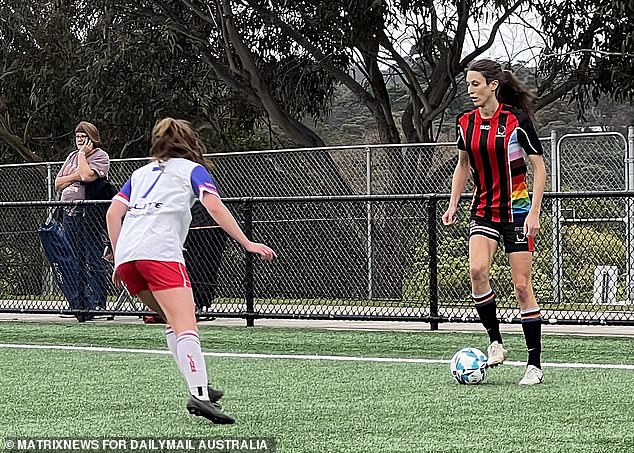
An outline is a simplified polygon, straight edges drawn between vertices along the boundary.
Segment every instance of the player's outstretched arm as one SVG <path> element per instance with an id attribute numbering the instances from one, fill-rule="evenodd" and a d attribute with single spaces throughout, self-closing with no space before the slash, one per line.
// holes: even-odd
<path id="1" fill-rule="evenodd" d="M 243 232 L 233 216 L 223 203 L 222 200 L 215 195 L 205 192 L 201 201 L 203 205 L 220 227 L 245 248 L 248 252 L 258 254 L 264 261 L 271 261 L 276 255 L 272 249 L 264 244 L 253 242 L 249 240 Z"/>

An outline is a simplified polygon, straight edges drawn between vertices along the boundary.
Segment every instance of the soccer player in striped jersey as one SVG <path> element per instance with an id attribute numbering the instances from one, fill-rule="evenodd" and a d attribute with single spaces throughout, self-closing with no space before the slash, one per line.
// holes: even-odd
<path id="1" fill-rule="evenodd" d="M 488 365 L 492 367 L 503 363 L 507 356 L 500 332 L 496 311 L 496 298 L 490 283 L 489 274 L 498 243 L 502 241 L 509 260 L 516 296 L 519 302 L 522 326 L 528 351 L 528 363 L 520 385 L 542 384 L 544 376 L 541 366 L 541 313 L 532 289 L 531 276 L 534 239 L 540 228 L 539 218 L 546 177 L 542 148 L 531 120 L 534 110 L 535 96 L 509 71 L 503 70 L 498 62 L 486 59 L 473 62 L 468 69 L 466 78 L 468 93 L 476 108 L 457 117 L 457 129 L 459 157 L 453 176 L 449 207 L 441 219 L 446 226 L 456 222 L 456 211 L 460 195 L 471 171 L 475 187 L 470 219 L 469 261 L 473 300 L 481 321 L 489 336 Z M 526 168 L 525 154 L 533 167 L 533 198 L 531 202 L 526 182 Z"/>
<path id="2" fill-rule="evenodd" d="M 192 395 L 185 408 L 192 414 L 205 417 L 216 424 L 233 424 L 235 419 L 221 411 L 218 402 L 223 393 L 209 386 L 205 362 L 201 349 L 195 314 L 195 307 L 191 285 L 184 263 L 183 246 L 190 226 L 192 206 L 197 198 L 218 224 L 250 253 L 257 254 L 268 262 L 275 257 L 274 251 L 266 245 L 250 241 L 220 199 L 215 183 L 208 170 L 210 165 L 203 156 L 207 148 L 188 122 L 166 118 L 156 123 L 152 133 L 151 162 L 133 173 L 113 200 L 106 216 L 109 236 L 114 252 L 115 271 L 112 278 L 115 285 L 125 282 L 130 293 L 139 297 L 143 303 L 161 315 L 166 322 L 166 342 Z"/>

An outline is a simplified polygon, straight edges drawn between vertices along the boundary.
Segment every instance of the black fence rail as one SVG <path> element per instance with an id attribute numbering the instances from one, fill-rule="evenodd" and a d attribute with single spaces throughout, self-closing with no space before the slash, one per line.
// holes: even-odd
<path id="1" fill-rule="evenodd" d="M 441 322 L 469 322 L 478 320 L 470 298 L 468 255 L 468 196 L 461 202 L 458 224 L 445 228 L 440 219 L 448 204 L 448 195 L 397 195 L 393 196 L 358 196 L 225 199 L 226 203 L 251 238 L 272 245 L 279 257 L 272 263 L 264 263 L 243 251 L 235 242 L 227 238 L 200 206 L 194 206 L 192 227 L 185 246 L 185 255 L 200 315 L 244 318 L 249 326 L 258 318 L 426 321 L 434 328 Z M 0 202 L 0 312 L 55 313 L 86 319 L 95 314 L 120 315 L 142 315 L 148 312 L 124 289 L 116 289 L 110 282 L 112 265 L 100 256 L 106 245 L 103 216 L 107 203 L 101 202 Z M 534 258 L 533 286 L 546 323 L 634 324 L 634 193 L 624 192 L 546 193 L 541 216 L 541 229 Z M 500 247 L 491 270 L 492 283 L 498 297 L 499 313 L 505 322 L 520 322 L 507 258 Z M 74 213 L 70 227 L 80 231 L 84 241 L 71 241 L 70 250 L 59 248 L 51 232 L 58 226 L 49 219 L 63 210 Z M 100 251 L 98 263 L 94 258 L 95 249 Z"/>

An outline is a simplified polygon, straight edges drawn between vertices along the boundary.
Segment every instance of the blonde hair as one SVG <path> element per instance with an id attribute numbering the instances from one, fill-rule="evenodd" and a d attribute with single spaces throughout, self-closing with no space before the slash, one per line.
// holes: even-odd
<path id="1" fill-rule="evenodd" d="M 95 148 L 99 148 L 102 144 L 101 141 L 100 134 L 96 126 L 89 122 L 85 121 L 81 121 L 75 128 L 75 133 L 80 132 L 85 133 L 93 144 Z"/>
<path id="2" fill-rule="evenodd" d="M 150 155 L 157 160 L 167 160 L 172 157 L 183 158 L 193 161 L 202 165 L 208 169 L 211 169 L 211 164 L 203 155 L 207 152 L 207 148 L 200 138 L 199 134 L 188 121 L 175 119 L 167 117 L 156 122 L 153 129 L 151 141 L 152 145 Z"/>

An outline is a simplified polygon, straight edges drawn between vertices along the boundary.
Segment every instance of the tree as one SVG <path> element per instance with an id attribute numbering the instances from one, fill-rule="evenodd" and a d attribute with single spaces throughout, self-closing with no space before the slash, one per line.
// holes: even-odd
<path id="1" fill-rule="evenodd" d="M 324 143 L 314 132 L 298 120 L 305 116 L 319 118 L 328 110 L 333 88 L 332 78 L 311 60 L 299 57 L 293 51 L 294 43 L 288 39 L 278 39 L 265 27 L 255 22 L 249 11 L 233 8 L 229 0 L 215 1 L 185 1 L 125 2 L 125 8 L 131 16 L 148 18 L 155 26 L 186 40 L 191 52 L 199 56 L 213 73 L 244 100 L 284 131 L 299 146 L 320 146 Z"/>
<path id="2" fill-rule="evenodd" d="M 69 115 L 74 109 L 74 100 L 65 97 L 63 90 L 74 69 L 79 63 L 78 56 L 79 41 L 71 32 L 71 25 L 76 18 L 76 10 L 70 1 L 52 3 L 40 0 L 25 2 L 5 0 L 0 3 L 0 34 L 3 40 L 3 45 L 0 51 L 1 70 L 0 77 L 0 136 L 16 153 L 19 160 L 40 161 L 51 155 L 50 149 L 46 149 L 51 140 L 64 142 L 67 137 L 59 137 L 59 131 L 69 132 Z M 32 144 L 37 144 L 39 149 L 37 153 L 31 150 Z"/>
<path id="3" fill-rule="evenodd" d="M 0 33 L 4 44 L 0 50 L 0 139 L 7 145 L 3 147 L 3 162 L 55 160 L 64 159 L 72 142 L 71 137 L 75 124 L 82 119 L 95 123 L 101 131 L 105 148 L 114 156 L 145 156 L 149 147 L 149 132 L 156 119 L 168 115 L 186 118 L 203 127 L 205 135 L 212 147 L 232 148 L 235 138 L 243 140 L 246 132 L 255 130 L 260 114 L 215 77 L 209 77 L 208 65 L 189 48 L 182 38 L 141 18 L 128 16 L 114 1 L 106 0 L 91 2 L 38 0 L 34 2 L 5 0 L 0 3 Z"/>
<path id="4" fill-rule="evenodd" d="M 252 9 L 262 20 L 275 26 L 278 33 L 287 35 L 302 47 L 303 51 L 340 82 L 354 92 L 373 114 L 379 136 L 383 143 L 397 143 L 401 141 L 386 88 L 390 76 L 396 77 L 408 88 L 410 103 L 402 120 L 402 127 L 406 140 L 411 142 L 432 141 L 432 126 L 455 97 L 457 90 L 456 80 L 471 60 L 488 49 L 498 28 L 523 2 L 460 1 L 450 4 L 437 5 L 428 1 L 403 1 L 391 3 L 373 0 L 355 2 L 333 1 L 326 10 L 322 1 L 287 2 L 283 1 L 241 0 L 236 3 Z M 469 19 L 481 20 L 498 11 L 499 16 L 494 24 L 490 39 L 462 59 L 463 49 L 470 25 Z M 346 54 L 365 80 L 360 82 L 334 63 L 332 56 L 322 48 L 324 42 L 338 44 L 337 52 Z M 320 33 L 305 34 L 301 31 L 312 26 L 322 29 Z M 387 75 L 380 66 L 387 66 L 391 69 Z M 402 50 L 409 45 L 409 53 Z M 490 11 L 485 8 L 492 4 Z"/>
<path id="5" fill-rule="evenodd" d="M 309 147 L 323 146 L 322 138 L 299 120 L 307 116 L 318 119 L 329 110 L 334 88 L 334 80 L 312 60 L 295 52 L 295 43 L 287 38 L 277 36 L 266 26 L 255 20 L 248 10 L 234 9 L 229 0 L 215 1 L 168 1 L 142 2 L 122 0 L 129 17 L 151 20 L 153 26 L 182 40 L 192 54 L 197 55 L 212 73 L 259 114 L 261 118 L 276 125 L 297 145 Z M 328 153 L 323 151 L 316 151 L 305 155 L 301 165 L 307 169 L 306 177 L 318 183 L 318 194 L 351 194 L 349 185 Z M 328 184 L 323 175 L 335 180 L 336 184 Z"/>
<path id="6" fill-rule="evenodd" d="M 432 141 L 440 129 L 443 114 L 458 93 L 464 70 L 474 60 L 485 54 L 492 46 L 501 26 L 513 19 L 515 28 L 537 28 L 524 18 L 539 14 L 541 25 L 538 29 L 546 45 L 542 57 L 537 55 L 540 71 L 534 78 L 539 84 L 539 109 L 570 92 L 579 100 L 580 110 L 588 106 L 582 94 L 591 89 L 595 102 L 600 94 L 606 94 L 631 100 L 633 91 L 631 82 L 633 42 L 632 3 L 597 0 L 591 2 L 542 0 L 537 2 L 519 1 L 460 0 L 442 3 L 425 0 L 329 2 L 307 0 L 299 2 L 252 0 L 234 0 L 239 7 L 250 8 L 265 22 L 275 25 L 278 34 L 285 34 L 303 48 L 304 53 L 316 61 L 335 78 L 357 95 L 373 114 L 381 141 L 391 143 L 401 141 L 395 130 L 389 99 L 385 97 L 385 85 L 392 78 L 397 78 L 408 89 L 410 102 L 400 124 L 407 142 Z M 322 48 L 323 43 L 339 44 L 338 53 L 345 53 L 365 80 L 360 82 L 332 62 L 331 55 Z M 322 29 L 320 33 L 307 34 L 303 31 L 310 26 Z M 379 71 L 379 64 L 390 69 L 386 71 Z M 532 53 L 539 54 L 540 48 L 534 48 Z M 527 42 L 522 50 L 531 50 Z"/>
<path id="7" fill-rule="evenodd" d="M 533 49 L 540 71 L 531 76 L 540 91 L 539 109 L 570 93 L 581 112 L 602 95 L 631 101 L 634 90 L 628 73 L 632 72 L 632 5 L 626 1 L 529 0 L 456 0 L 441 3 L 422 0 L 297 1 L 277 0 L 98 0 L 93 2 L 38 0 L 33 2 L 1 1 L 0 32 L 6 45 L 0 51 L 4 63 L 0 75 L 0 135 L 23 159 L 36 160 L 42 156 L 62 156 L 61 146 L 68 143 L 66 135 L 77 117 L 89 117 L 114 131 L 110 138 L 123 155 L 135 155 L 147 146 L 147 130 L 168 103 L 175 112 L 209 125 L 215 139 L 229 147 L 230 139 L 222 131 L 251 129 L 258 124 L 274 123 L 296 146 L 322 146 L 323 140 L 308 124 L 329 114 L 336 84 L 345 86 L 370 111 L 381 143 L 434 141 L 443 129 L 447 110 L 460 92 L 464 68 L 489 50 L 503 24 L 513 20 L 515 29 L 531 28 L 540 33 L 546 49 Z M 395 115 L 389 87 L 403 85 L 408 101 L 403 116 Z M 542 18 L 539 27 L 525 19 L 533 13 Z M 395 161 L 394 172 L 409 171 Z M 431 168 L 423 161 L 414 171 Z"/>
<path id="8" fill-rule="evenodd" d="M 541 55 L 538 78 L 538 110 L 567 94 L 577 103 L 578 111 L 581 116 L 592 103 L 597 103 L 602 96 L 608 96 L 618 101 L 634 102 L 634 82 L 631 76 L 634 70 L 634 4 L 630 1 L 595 0 L 591 1 L 571 0 L 559 1 L 549 0 L 535 3 L 535 7 L 541 18 L 542 37 L 546 45 Z"/>
<path id="9" fill-rule="evenodd" d="M 69 95 L 80 100 L 82 116 L 91 115 L 98 117 L 113 149 L 119 149 L 119 157 L 147 155 L 149 147 L 149 132 L 157 119 L 167 116 L 186 118 L 196 124 L 206 126 L 207 135 L 213 135 L 211 144 L 220 143 L 231 149 L 230 131 L 239 128 L 253 130 L 257 115 L 252 109 L 221 82 L 210 74 L 207 66 L 197 53 L 191 51 L 184 39 L 144 18 L 133 17 L 121 10 L 115 2 L 104 0 L 93 17 L 94 26 L 87 30 L 84 51 L 89 62 L 85 69 L 75 73 L 69 84 Z"/>

